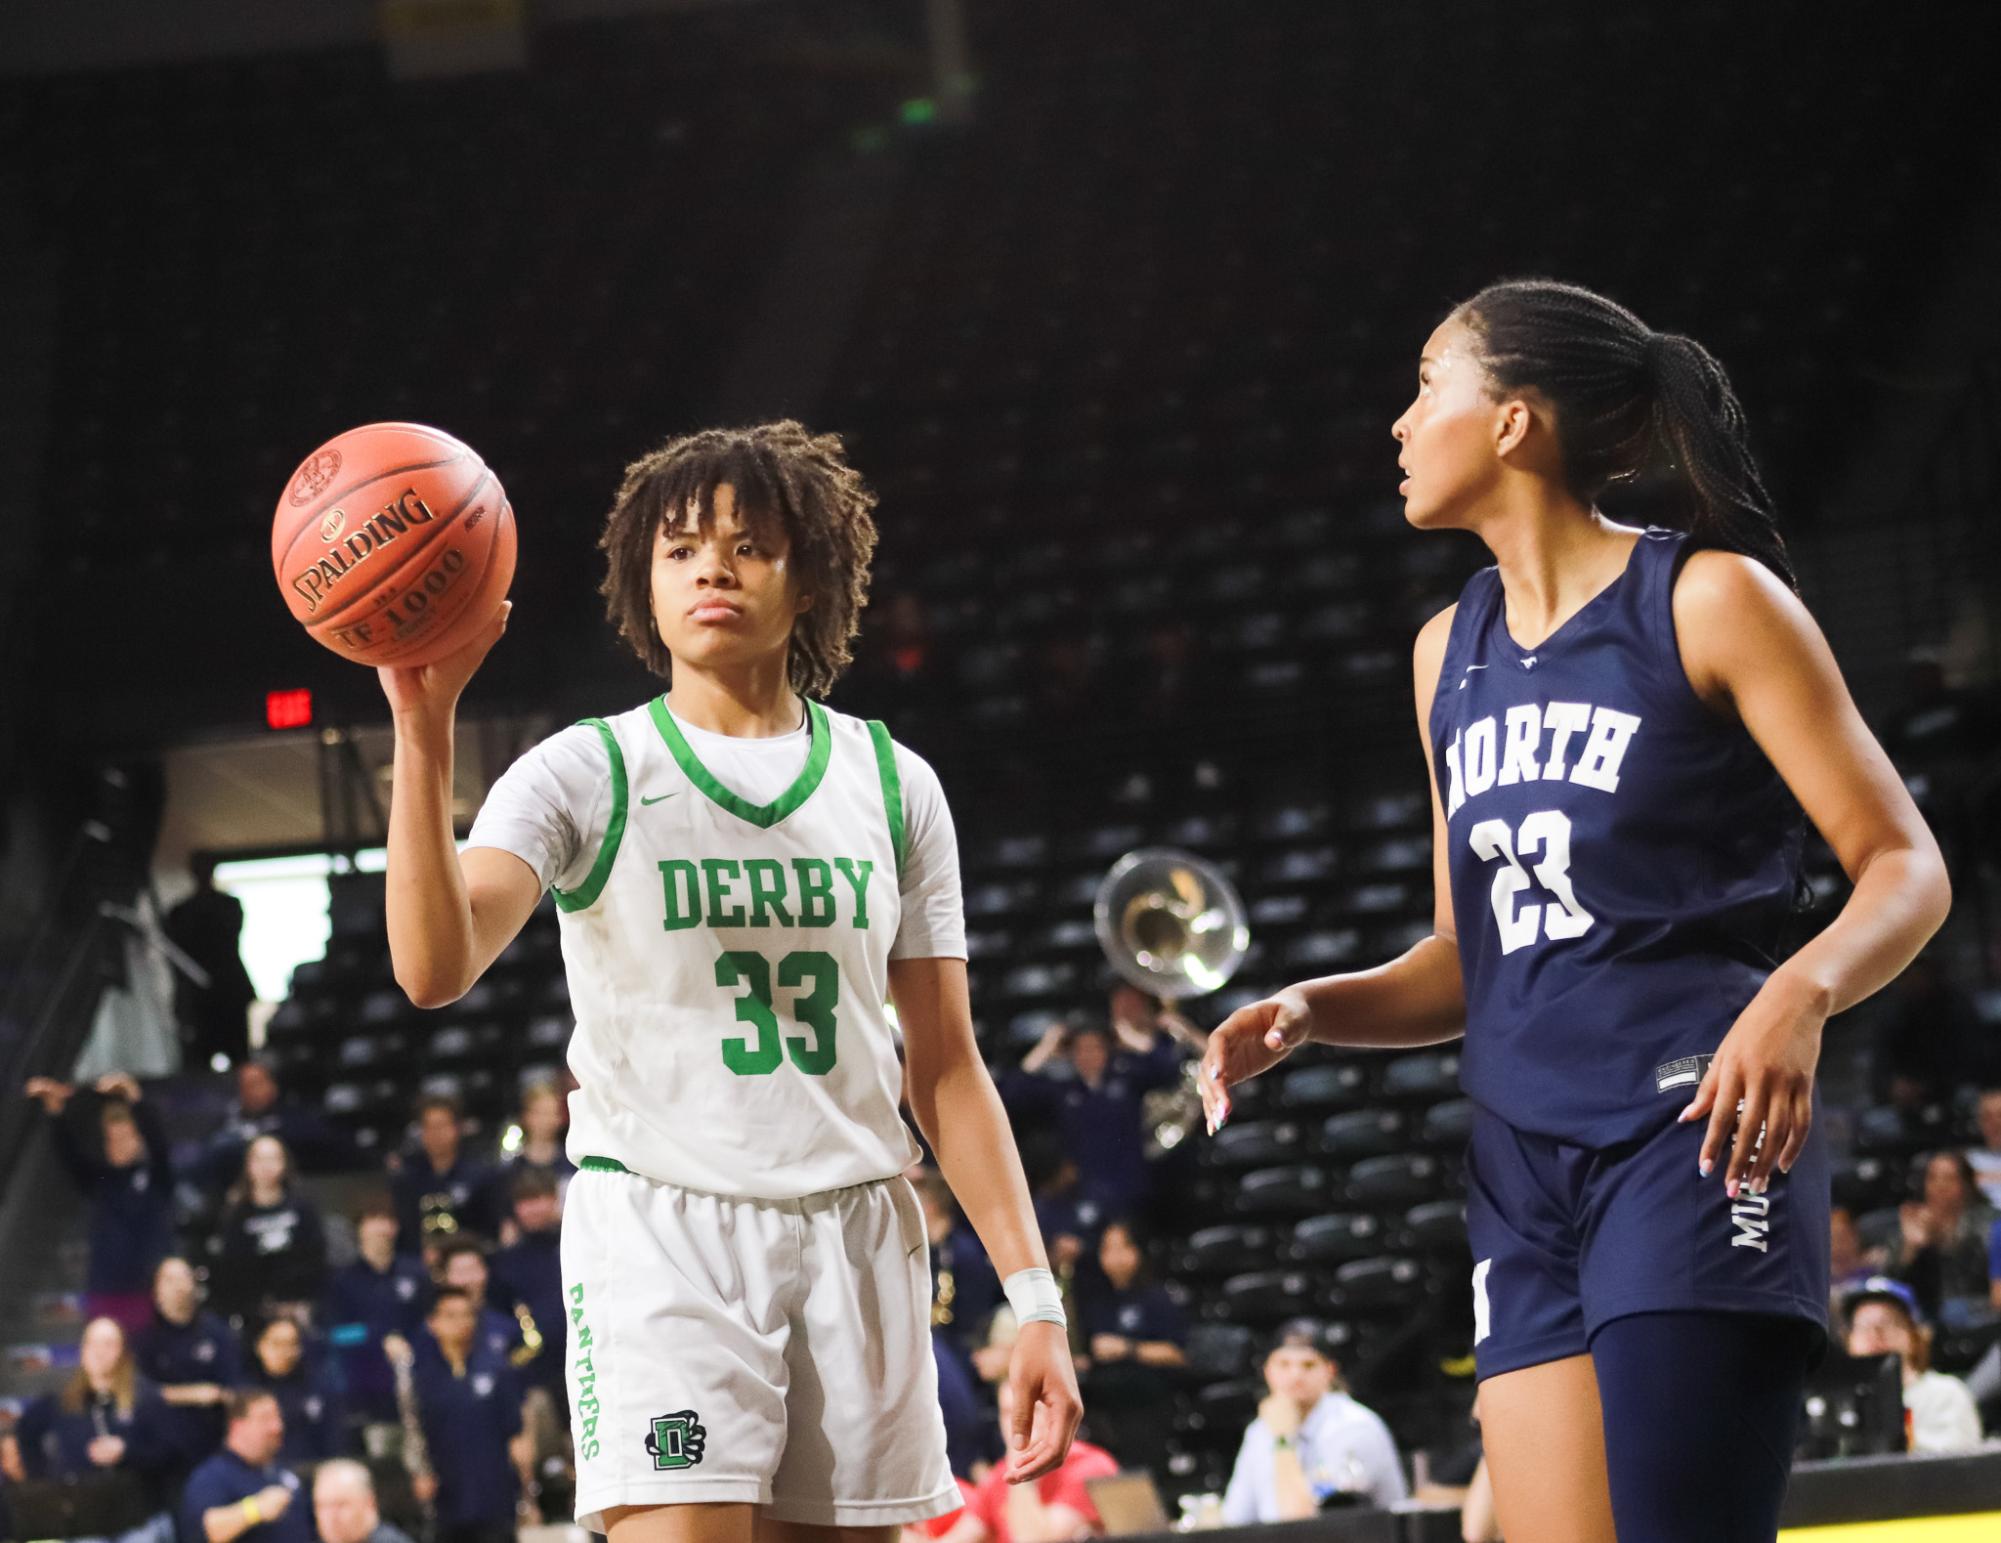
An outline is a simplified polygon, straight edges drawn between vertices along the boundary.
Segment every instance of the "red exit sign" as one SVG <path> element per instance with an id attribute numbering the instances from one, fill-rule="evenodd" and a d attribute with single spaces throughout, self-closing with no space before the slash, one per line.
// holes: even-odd
<path id="1" fill-rule="evenodd" d="M 312 722 L 312 701 L 310 692 L 307 688 L 266 693 L 266 725 L 274 731 L 310 726 Z"/>

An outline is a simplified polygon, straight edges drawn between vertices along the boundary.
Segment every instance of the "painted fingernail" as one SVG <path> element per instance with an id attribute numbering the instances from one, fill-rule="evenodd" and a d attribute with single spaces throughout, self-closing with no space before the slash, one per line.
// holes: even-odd
<path id="1" fill-rule="evenodd" d="M 1726 1196 L 1734 1200 L 1737 1196 L 1739 1187 L 1739 1181 L 1732 1179 L 1726 1183 Z"/>
<path id="2" fill-rule="evenodd" d="M 1713 1161 L 1703 1157 L 1698 1164 L 1700 1177 L 1707 1178 L 1713 1169 Z"/>

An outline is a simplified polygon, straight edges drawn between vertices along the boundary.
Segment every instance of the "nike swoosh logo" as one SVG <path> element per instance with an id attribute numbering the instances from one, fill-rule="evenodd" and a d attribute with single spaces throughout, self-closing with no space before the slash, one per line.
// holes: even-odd
<path id="1" fill-rule="evenodd" d="M 648 806 L 674 796 L 681 790 L 673 790 L 666 794 L 641 797 L 640 802 L 643 806 Z"/>

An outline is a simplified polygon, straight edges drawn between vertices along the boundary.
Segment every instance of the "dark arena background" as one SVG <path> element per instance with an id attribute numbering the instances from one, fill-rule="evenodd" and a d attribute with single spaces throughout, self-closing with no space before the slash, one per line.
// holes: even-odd
<path id="1" fill-rule="evenodd" d="M 382 1381 L 381 1324 L 341 1299 L 375 1200 L 398 1196 L 414 1296 L 476 1272 L 525 1389 L 528 1419 L 495 1470 L 530 1498 L 519 1524 L 568 1531 L 573 1474 L 560 1310 L 539 1306 L 518 1180 L 548 1137 L 527 1106 L 562 1079 L 570 1018 L 552 905 L 454 1006 L 419 1012 L 391 980 L 382 912 L 390 721 L 376 677 L 307 640 L 274 591 L 270 514 L 299 460 L 339 430 L 381 419 L 434 424 L 474 446 L 504 481 L 519 524 L 512 622 L 460 707 L 455 811 L 462 836 L 495 776 L 556 728 L 657 691 L 605 622 L 596 538 L 625 465 L 677 432 L 786 416 L 839 435 L 878 495 L 881 542 L 855 660 L 829 705 L 886 722 L 937 770 L 958 825 L 975 1017 L 1081 1322 L 1105 1279 L 1091 1169 L 1106 1144 L 1144 1151 L 1145 1180 L 1120 1192 L 1171 1356 L 1144 1365 L 1093 1355 L 1085 1436 L 1154 1486 L 1091 1489 L 1090 1531 L 1216 1524 L 1277 1325 L 1310 1316 L 1350 1395 L 1385 1421 L 1416 1502 L 1380 1510 L 1343 1477 L 1302 1537 L 1452 1540 L 1477 1454 L 1457 1055 L 1309 1050 L 1241 1092 L 1228 1130 L 1208 1138 L 1146 1001 L 1119 997 L 1092 903 L 1110 866 L 1145 846 L 1192 851 L 1242 896 L 1251 941 L 1226 986 L 1175 1004 L 1195 1032 L 1288 982 L 1389 960 L 1431 931 L 1431 820 L 1410 695 L 1413 636 L 1489 558 L 1475 538 L 1408 528 L 1389 426 L 1410 400 L 1419 346 L 1452 305 L 1495 278 L 1544 274 L 1588 285 L 1712 349 L 1736 382 L 1804 589 L 1861 709 L 1939 837 L 1955 884 L 1953 917 L 1900 981 L 1828 1026 L 1819 1078 L 1852 1269 L 1900 1273 L 1952 1152 L 2000 1199 L 2001 1088 L 2001 148 L 1974 7 L 1180 0 L 12 0 L 0 34 L 0 1424 L 28 1423 L 87 1383 L 79 1342 L 101 1312 L 146 1335 L 179 1312 L 144 1300 L 161 1257 L 187 1258 L 231 1372 L 180 1371 L 185 1387 L 282 1385 L 289 1466 L 362 1458 L 387 1518 L 416 1536 L 408 1406 Z M 1817 1381 L 1786 1513 L 1800 1537 L 1994 1537 L 2001 1514 L 2001 1453 L 1910 1454 L 1895 1381 Z M 0 1511 L 13 1536 L 175 1535 L 174 1465 L 78 1455 L 49 1436 L 7 1447 Z M 974 1480 L 999 1451 L 991 1390 L 998 1296 L 942 1199 L 932 1229 L 939 1359 L 958 1358 L 953 1463 Z M 1965 1379 L 1990 1433 L 2001 1432 L 2001 1283 L 1971 1269 L 1917 1282 L 1933 1370 Z M 1066 1142 L 1070 1046 L 1113 1016 L 1127 1131 Z M 299 1231 L 243 1243 L 243 1144 L 275 1130 L 293 1150 Z M 442 1202 L 411 1177 L 448 1098 L 480 1193 Z M 299 1345 L 267 1355 L 271 1298 L 246 1287 L 243 1247 L 299 1255 L 282 1291 Z M 1811 837 L 1797 941 L 1827 923 L 1849 885 Z M 1662 487 L 1643 479 L 1605 501 L 1615 519 L 1662 519 Z M 179 1405 L 209 1445 L 222 1441 L 221 1406 Z"/>

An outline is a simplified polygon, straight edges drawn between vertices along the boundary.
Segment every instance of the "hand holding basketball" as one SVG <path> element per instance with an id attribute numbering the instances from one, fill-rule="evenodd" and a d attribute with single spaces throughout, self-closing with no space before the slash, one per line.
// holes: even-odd
<path id="1" fill-rule="evenodd" d="M 414 665 L 381 665 L 377 673 L 396 719 L 417 719 L 451 713 L 469 680 L 506 629 L 513 602 L 504 600 L 486 621 L 481 629 L 452 653 L 430 663 Z"/>

